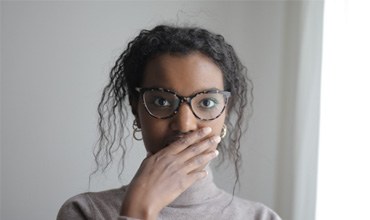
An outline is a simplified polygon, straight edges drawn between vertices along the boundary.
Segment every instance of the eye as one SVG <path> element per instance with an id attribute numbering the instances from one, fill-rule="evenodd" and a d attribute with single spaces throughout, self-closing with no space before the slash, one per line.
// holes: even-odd
<path id="1" fill-rule="evenodd" d="M 155 98 L 153 103 L 157 106 L 162 107 L 167 107 L 171 106 L 171 103 L 166 99 L 162 97 L 157 97 Z"/>
<path id="2" fill-rule="evenodd" d="M 198 105 L 200 106 L 198 107 L 207 108 L 209 109 L 214 107 L 218 104 L 217 100 L 216 100 L 209 98 L 204 98 L 206 99 L 202 99 L 199 103 Z"/>

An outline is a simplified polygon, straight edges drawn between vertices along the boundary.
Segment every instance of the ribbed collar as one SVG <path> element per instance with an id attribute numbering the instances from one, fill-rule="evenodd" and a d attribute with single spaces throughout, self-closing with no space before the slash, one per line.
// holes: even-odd
<path id="1" fill-rule="evenodd" d="M 190 187 L 185 191 L 170 204 L 167 206 L 172 207 L 177 207 L 195 205 L 203 203 L 215 197 L 219 193 L 220 189 L 219 190 L 213 181 L 213 177 L 212 170 L 211 170 L 208 165 L 206 169 L 208 173 L 206 177 L 196 182 Z"/>

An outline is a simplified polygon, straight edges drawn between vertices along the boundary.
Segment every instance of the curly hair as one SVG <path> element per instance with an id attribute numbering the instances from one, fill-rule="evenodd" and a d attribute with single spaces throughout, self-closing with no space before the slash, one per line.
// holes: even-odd
<path id="1" fill-rule="evenodd" d="M 230 131 L 218 146 L 221 155 L 220 164 L 227 158 L 233 161 L 236 179 L 235 184 L 239 182 L 239 171 L 241 163 L 240 142 L 243 133 L 247 128 L 247 119 L 253 111 L 251 107 L 253 99 L 252 91 L 253 85 L 247 74 L 246 68 L 242 64 L 236 54 L 232 46 L 227 43 L 222 36 L 201 28 L 195 27 L 179 27 L 175 26 L 159 25 L 150 30 L 142 30 L 138 36 L 129 43 L 125 51 L 120 55 L 110 73 L 110 79 L 108 84 L 104 89 L 98 108 L 99 117 L 98 124 L 100 136 L 94 153 L 96 165 L 95 173 L 100 169 L 102 173 L 113 161 L 113 156 L 116 151 L 121 150 L 122 152 L 120 163 L 121 164 L 120 175 L 122 174 L 124 167 L 124 159 L 127 148 L 125 141 L 129 135 L 130 131 L 126 124 L 128 117 L 128 109 L 127 98 L 130 104 L 139 98 L 139 93 L 134 89 L 140 86 L 143 79 L 144 70 L 147 63 L 156 56 L 163 54 L 187 55 L 193 52 L 199 52 L 207 56 L 219 67 L 223 74 L 224 88 L 231 93 L 228 105 L 228 113 L 225 122 Z"/>

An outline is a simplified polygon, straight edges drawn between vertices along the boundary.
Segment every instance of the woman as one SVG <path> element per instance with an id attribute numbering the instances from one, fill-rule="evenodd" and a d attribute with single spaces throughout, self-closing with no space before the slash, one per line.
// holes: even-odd
<path id="1" fill-rule="evenodd" d="M 67 201 L 60 210 L 58 216 L 58 220 L 71 219 L 263 219 L 280 219 L 274 212 L 262 204 L 240 199 L 221 190 L 213 183 L 211 171 L 208 167 L 209 162 L 220 154 L 234 161 L 237 181 L 240 162 L 239 152 L 245 108 L 249 106 L 251 87 L 249 81 L 244 74 L 245 68 L 240 62 L 231 46 L 225 42 L 223 37 L 203 29 L 175 27 L 160 25 L 151 30 L 144 30 L 129 44 L 112 69 L 109 83 L 105 88 L 99 107 L 100 119 L 99 123 L 101 135 L 98 149 L 95 155 L 97 163 L 104 169 L 112 160 L 111 153 L 119 147 L 123 150 L 123 157 L 126 149 L 122 143 L 125 120 L 127 116 L 124 101 L 127 96 L 134 116 L 133 135 L 136 140 L 141 133 L 148 154 L 130 184 L 121 188 L 95 193 L 87 193 L 76 196 Z M 103 167 L 100 162 L 108 159 Z"/>

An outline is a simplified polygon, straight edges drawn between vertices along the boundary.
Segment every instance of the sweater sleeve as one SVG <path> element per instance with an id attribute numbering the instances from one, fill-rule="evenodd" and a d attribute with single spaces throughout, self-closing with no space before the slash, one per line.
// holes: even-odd
<path id="1" fill-rule="evenodd" d="M 256 217 L 255 215 L 256 220 L 281 220 L 281 218 L 272 210 L 266 206 L 261 203 L 256 203 Z"/>
<path id="2" fill-rule="evenodd" d="M 74 220 L 84 220 L 93 219 L 93 214 L 91 213 L 91 209 L 89 203 L 89 201 L 82 195 L 77 196 L 73 197 L 65 202 L 60 209 L 57 216 L 57 220 L 69 220 L 67 219 Z"/>
<path id="3" fill-rule="evenodd" d="M 116 219 L 119 220 L 141 220 L 139 219 L 133 218 L 124 216 L 120 216 Z"/>
<path id="4" fill-rule="evenodd" d="M 94 204 L 92 204 L 91 200 L 88 195 L 89 194 L 82 194 L 74 197 L 73 197 L 65 202 L 60 209 L 57 216 L 57 220 L 92 220 L 105 219 L 106 216 L 102 215 L 102 211 L 97 209 Z M 124 216 L 116 216 L 115 220 L 140 220 L 140 219 Z M 112 211 L 110 214 L 114 215 L 113 214 Z M 111 218 L 109 219 L 113 219 L 115 218 Z"/>

